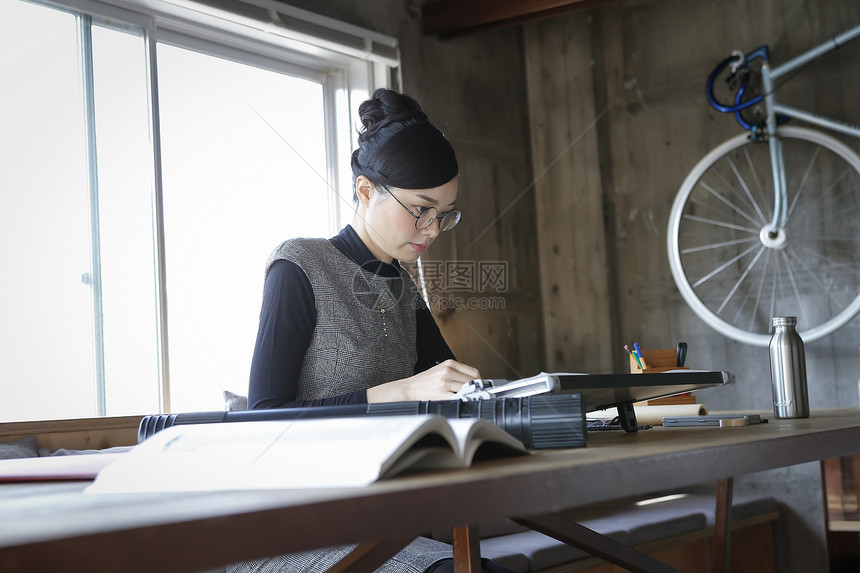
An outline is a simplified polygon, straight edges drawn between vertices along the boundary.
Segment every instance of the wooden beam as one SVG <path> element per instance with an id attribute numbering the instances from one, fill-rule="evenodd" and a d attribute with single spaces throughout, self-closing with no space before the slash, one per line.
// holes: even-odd
<path id="1" fill-rule="evenodd" d="M 451 37 L 486 29 L 512 26 L 526 22 L 560 15 L 575 11 L 599 6 L 616 0 L 440 0 L 422 5 L 422 34 L 427 35 L 437 34 L 441 37 Z"/>
<path id="2" fill-rule="evenodd" d="M 54 450 L 59 448 L 74 449 L 100 449 L 117 446 L 129 446 L 137 443 L 137 430 L 143 415 L 131 416 L 106 417 L 16 422 L 0 422 L 0 443 L 12 441 L 28 436 L 34 436 L 37 447 Z"/>

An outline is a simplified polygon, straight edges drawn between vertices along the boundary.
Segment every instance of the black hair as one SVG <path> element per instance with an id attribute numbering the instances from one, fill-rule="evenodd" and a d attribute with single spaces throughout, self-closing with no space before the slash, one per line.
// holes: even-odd
<path id="1" fill-rule="evenodd" d="M 358 176 L 363 175 L 375 183 L 405 189 L 426 189 L 440 186 L 450 181 L 458 174 L 459 168 L 453 148 L 440 130 L 432 125 L 416 100 L 409 96 L 386 89 L 376 89 L 372 98 L 363 102 L 358 108 L 362 124 L 358 138 L 358 147 L 352 154 L 353 187 Z"/>

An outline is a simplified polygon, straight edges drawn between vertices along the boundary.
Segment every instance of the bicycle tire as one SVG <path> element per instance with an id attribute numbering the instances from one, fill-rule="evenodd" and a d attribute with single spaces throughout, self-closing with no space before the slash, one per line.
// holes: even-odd
<path id="1" fill-rule="evenodd" d="M 668 257 L 673 278 L 685 302 L 706 324 L 731 339 L 758 346 L 769 345 L 772 316 L 797 316 L 800 335 L 808 342 L 824 337 L 847 324 L 860 310 L 860 234 L 855 229 L 860 213 L 860 157 L 841 142 L 821 132 L 805 128 L 782 127 L 777 129 L 784 148 L 789 219 L 776 237 L 768 235 L 773 208 L 773 186 L 767 141 L 753 141 L 746 133 L 731 138 L 708 153 L 688 175 L 677 193 L 670 213 L 667 238 Z"/>

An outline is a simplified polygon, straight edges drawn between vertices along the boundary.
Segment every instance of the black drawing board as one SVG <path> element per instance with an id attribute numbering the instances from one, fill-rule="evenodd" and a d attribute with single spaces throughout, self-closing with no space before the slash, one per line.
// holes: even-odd
<path id="1" fill-rule="evenodd" d="M 681 394 L 701 389 L 729 384 L 733 382 L 734 376 L 728 371 L 703 371 L 675 370 L 661 373 L 620 374 L 558 374 L 561 392 L 575 392 L 581 394 L 585 412 L 589 412 L 614 407 L 618 408 L 620 422 L 626 431 L 635 431 L 637 425 L 633 408 L 633 403 Z"/>

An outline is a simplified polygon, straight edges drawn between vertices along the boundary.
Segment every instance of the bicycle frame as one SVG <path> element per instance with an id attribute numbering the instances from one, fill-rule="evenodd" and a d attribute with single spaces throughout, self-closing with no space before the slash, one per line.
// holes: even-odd
<path id="1" fill-rule="evenodd" d="M 766 59 L 762 67 L 762 75 L 765 92 L 765 103 L 769 119 L 771 115 L 780 114 L 789 117 L 793 117 L 820 126 L 860 138 L 860 127 L 795 108 L 783 105 L 776 102 L 773 90 L 774 81 L 780 77 L 804 65 L 860 36 L 860 25 L 851 29 L 777 67 L 770 69 Z"/>
<path id="2" fill-rule="evenodd" d="M 748 125 L 740 116 L 740 111 L 763 100 L 765 105 L 766 123 L 775 193 L 774 212 L 768 233 L 771 239 L 775 239 L 786 223 L 787 213 L 787 193 L 782 145 L 777 128 L 778 123 L 788 118 L 795 118 L 811 124 L 860 138 L 860 127 L 810 112 L 781 104 L 775 99 L 774 84 L 777 79 L 860 36 L 860 24 L 818 46 L 811 49 L 781 65 L 771 68 L 769 60 L 769 51 L 767 46 L 762 46 L 744 56 L 744 66 L 758 58 L 762 58 L 761 71 L 764 96 L 759 96 L 750 100 L 741 102 L 746 83 L 739 88 L 733 107 L 718 103 L 713 95 L 713 84 L 715 79 L 728 65 L 738 60 L 733 56 L 727 59 L 718 66 L 708 79 L 707 94 L 711 105 L 723 112 L 734 112 L 743 126 L 754 131 L 756 127 Z"/>
<path id="3" fill-rule="evenodd" d="M 766 114 L 767 131 L 770 137 L 770 152 L 775 190 L 774 214 L 769 231 L 770 237 L 776 237 L 780 228 L 786 224 L 787 211 L 787 194 L 782 144 L 777 132 L 778 115 L 796 118 L 813 124 L 860 138 L 860 127 L 836 120 L 814 113 L 783 105 L 777 102 L 774 91 L 774 83 L 776 79 L 810 62 L 855 38 L 860 36 L 860 25 L 853 28 L 781 65 L 771 69 L 766 54 L 761 68 Z"/>

